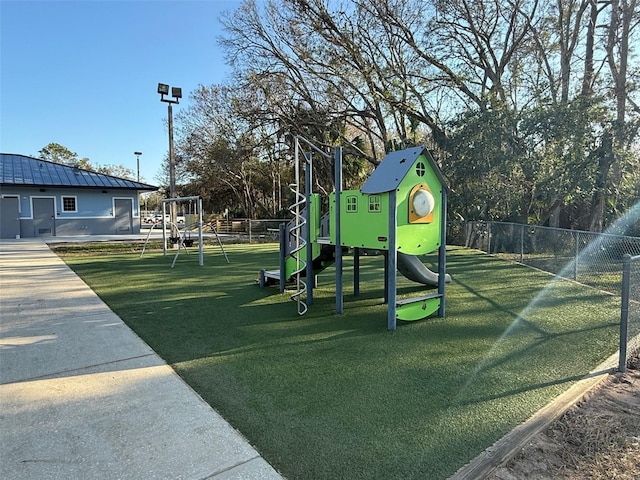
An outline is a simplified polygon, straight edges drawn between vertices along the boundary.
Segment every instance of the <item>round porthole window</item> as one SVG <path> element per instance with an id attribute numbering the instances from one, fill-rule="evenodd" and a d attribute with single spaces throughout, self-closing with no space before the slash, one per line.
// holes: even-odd
<path id="1" fill-rule="evenodd" d="M 415 213 L 418 217 L 423 217 L 429 214 L 434 210 L 435 204 L 435 200 L 432 194 L 427 190 L 421 188 L 416 191 L 413 197 L 413 209 Z"/>

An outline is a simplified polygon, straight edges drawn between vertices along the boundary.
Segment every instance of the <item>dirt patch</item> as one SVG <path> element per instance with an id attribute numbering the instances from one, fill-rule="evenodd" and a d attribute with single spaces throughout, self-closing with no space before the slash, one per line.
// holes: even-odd
<path id="1" fill-rule="evenodd" d="M 513 458 L 497 469 L 488 479 L 495 480 L 546 479 L 596 480 L 613 479 L 628 480 L 640 478 L 640 350 L 629 359 L 627 373 L 613 375 L 601 383 L 599 387 L 542 432 L 538 434 Z"/>

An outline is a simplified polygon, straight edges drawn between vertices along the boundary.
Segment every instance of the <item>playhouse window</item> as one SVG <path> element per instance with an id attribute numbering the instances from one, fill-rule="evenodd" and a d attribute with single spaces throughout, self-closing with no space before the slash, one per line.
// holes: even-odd
<path id="1" fill-rule="evenodd" d="M 64 212 L 75 212 L 77 211 L 76 198 L 77 197 L 62 197 L 62 208 Z"/>
<path id="2" fill-rule="evenodd" d="M 346 199 L 346 212 L 349 213 L 353 213 L 357 212 L 357 197 L 355 196 L 347 196 Z"/>
<path id="3" fill-rule="evenodd" d="M 380 212 L 382 211 L 381 204 L 381 196 L 377 195 L 373 195 L 369 197 L 368 210 L 370 212 Z"/>
<path id="4" fill-rule="evenodd" d="M 417 162 L 416 167 L 416 172 L 417 176 L 422 177 L 425 175 L 426 171 L 426 167 L 424 163 L 420 161 L 421 162 Z"/>

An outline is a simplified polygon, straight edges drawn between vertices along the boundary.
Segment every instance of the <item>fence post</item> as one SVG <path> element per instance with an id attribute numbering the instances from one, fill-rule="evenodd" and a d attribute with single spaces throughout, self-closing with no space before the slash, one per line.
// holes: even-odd
<path id="1" fill-rule="evenodd" d="M 573 280 L 577 282 L 578 270 L 579 247 L 580 236 L 579 232 L 575 232 L 575 247 L 573 276 Z"/>
<path id="2" fill-rule="evenodd" d="M 525 225 L 523 224 L 520 229 L 520 263 L 523 263 L 524 259 L 524 235 Z"/>
<path id="3" fill-rule="evenodd" d="M 487 222 L 487 253 L 490 254 L 491 254 L 491 222 Z"/>
<path id="4" fill-rule="evenodd" d="M 473 230 L 471 228 L 471 224 L 469 221 L 465 221 L 464 224 L 465 245 L 466 249 L 470 247 L 470 236 Z"/>
<path id="5" fill-rule="evenodd" d="M 620 337 L 619 356 L 619 362 L 618 371 L 624 373 L 626 370 L 627 345 L 628 327 L 629 296 L 630 284 L 631 255 L 626 253 L 623 257 L 622 288 L 621 305 Z"/>

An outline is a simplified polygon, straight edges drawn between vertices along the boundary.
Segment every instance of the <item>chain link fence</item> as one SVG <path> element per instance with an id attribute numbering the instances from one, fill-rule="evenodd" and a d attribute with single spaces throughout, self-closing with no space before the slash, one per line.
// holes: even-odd
<path id="1" fill-rule="evenodd" d="M 622 275 L 622 259 L 625 254 L 640 255 L 640 237 L 635 237 L 501 222 L 468 222 L 465 227 L 465 246 L 478 249 L 552 273 L 617 295 L 621 295 Z"/>
<path id="2" fill-rule="evenodd" d="M 468 222 L 464 227 L 464 242 L 466 247 L 473 248 L 552 273 L 564 278 L 568 278 L 621 297 L 620 348 L 619 371 L 625 371 L 628 351 L 634 351 L 640 347 L 640 237 L 618 235 L 500 222 Z"/>

